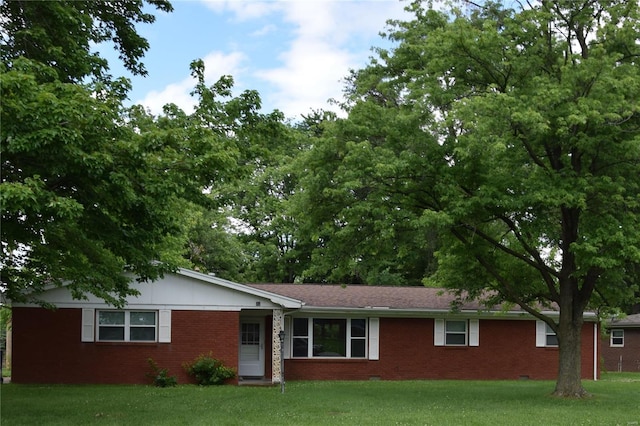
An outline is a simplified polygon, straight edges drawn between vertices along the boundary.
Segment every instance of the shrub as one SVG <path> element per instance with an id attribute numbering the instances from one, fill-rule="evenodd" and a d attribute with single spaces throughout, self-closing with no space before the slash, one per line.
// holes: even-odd
<path id="1" fill-rule="evenodd" d="M 227 380 L 235 377 L 236 373 L 234 369 L 224 366 L 220 360 L 213 358 L 211 352 L 208 355 L 200 354 L 193 362 L 182 364 L 188 374 L 195 378 L 196 382 L 200 385 L 206 386 L 211 385 L 222 385 Z"/>
<path id="2" fill-rule="evenodd" d="M 152 358 L 148 358 L 148 362 L 152 370 L 152 373 L 147 373 L 147 377 L 149 377 L 153 380 L 153 384 L 158 387 L 171 387 L 176 386 L 177 382 L 177 378 L 174 376 L 168 376 L 168 369 L 164 368 L 159 368 L 156 362 Z"/>

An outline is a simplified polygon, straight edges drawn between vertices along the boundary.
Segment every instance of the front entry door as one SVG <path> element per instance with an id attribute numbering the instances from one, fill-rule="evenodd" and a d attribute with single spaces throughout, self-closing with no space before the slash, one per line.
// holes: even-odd
<path id="1" fill-rule="evenodd" d="M 239 366 L 238 375 L 248 377 L 260 377 L 264 376 L 265 369 L 264 356 L 264 319 L 246 319 L 241 321 L 240 332 Z"/>

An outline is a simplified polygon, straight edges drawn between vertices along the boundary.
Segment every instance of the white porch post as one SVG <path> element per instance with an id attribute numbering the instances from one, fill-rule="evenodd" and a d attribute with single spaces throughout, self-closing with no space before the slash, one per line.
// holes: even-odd
<path id="1" fill-rule="evenodd" d="M 281 343 L 279 335 L 282 330 L 284 330 L 284 313 L 283 309 L 273 309 L 272 333 L 272 383 L 281 383 L 282 371 L 281 372 L 282 361 L 281 356 L 282 352 L 281 347 Z"/>

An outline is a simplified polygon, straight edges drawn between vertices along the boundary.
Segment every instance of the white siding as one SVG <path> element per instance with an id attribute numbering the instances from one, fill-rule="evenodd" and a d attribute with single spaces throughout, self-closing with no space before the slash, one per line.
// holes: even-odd
<path id="1" fill-rule="evenodd" d="M 202 274 L 203 278 L 191 277 L 178 274 L 167 274 L 163 277 L 154 282 L 141 282 L 131 281 L 130 288 L 139 291 L 139 295 L 126 297 L 126 309 L 139 310 L 156 310 L 160 309 L 183 310 L 209 310 L 238 311 L 246 309 L 254 309 L 259 310 L 283 307 L 269 299 L 269 297 L 277 301 L 280 296 L 238 284 L 233 287 L 220 285 L 213 282 L 206 282 L 207 276 Z M 74 299 L 68 287 L 61 287 L 48 290 L 39 296 L 42 300 L 50 303 L 60 308 L 78 308 L 113 309 L 103 299 L 91 294 L 87 294 L 87 299 L 79 300 Z M 16 306 L 31 306 L 31 304 L 16 304 Z M 283 302 L 289 303 L 290 299 L 281 298 Z"/>

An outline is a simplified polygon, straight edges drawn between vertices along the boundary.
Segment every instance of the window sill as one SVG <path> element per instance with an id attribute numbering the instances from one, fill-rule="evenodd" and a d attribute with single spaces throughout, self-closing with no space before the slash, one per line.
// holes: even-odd
<path id="1" fill-rule="evenodd" d="M 156 346 L 160 343 L 158 342 L 127 342 L 107 341 L 97 341 L 93 342 L 87 342 L 89 343 L 93 343 L 100 346 Z"/>
<path id="2" fill-rule="evenodd" d="M 351 363 L 356 363 L 369 361 L 369 358 L 357 358 L 335 357 L 316 357 L 308 358 L 296 357 L 292 357 L 287 360 L 307 362 L 321 361 L 324 362 L 338 362 L 342 363 L 346 362 Z"/>

